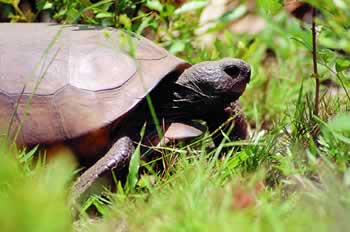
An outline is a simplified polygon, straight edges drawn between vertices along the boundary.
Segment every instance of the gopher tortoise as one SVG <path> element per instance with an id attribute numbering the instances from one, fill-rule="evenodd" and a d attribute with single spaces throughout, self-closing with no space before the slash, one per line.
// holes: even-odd
<path id="1" fill-rule="evenodd" d="M 85 192 L 99 176 L 111 170 L 120 170 L 127 167 L 134 148 L 134 143 L 141 141 L 140 130 L 146 124 L 143 142 L 147 142 L 148 134 L 154 133 L 157 119 L 162 130 L 169 139 L 190 138 L 199 135 L 198 130 L 191 121 L 197 119 L 206 121 L 209 130 L 213 131 L 230 117 L 236 100 L 240 97 L 250 79 L 250 66 L 240 59 L 226 58 L 216 61 L 203 62 L 193 65 L 174 56 L 150 41 L 140 36 L 114 29 L 82 25 L 59 25 L 35 23 L 31 24 L 12 24 L 2 23 L 0 27 L 0 73 L 0 131 L 13 141 L 20 147 L 31 147 L 37 145 L 48 150 L 48 157 L 61 147 L 68 148 L 83 166 L 89 167 L 77 180 L 73 185 L 74 192 L 79 195 Z M 245 126 L 240 126 L 238 122 L 234 129 L 236 137 L 245 137 Z M 154 110 L 152 115 L 150 102 Z"/>

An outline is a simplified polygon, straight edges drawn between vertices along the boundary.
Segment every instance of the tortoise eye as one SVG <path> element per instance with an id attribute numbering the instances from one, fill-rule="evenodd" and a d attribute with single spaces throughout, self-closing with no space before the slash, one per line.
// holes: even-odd
<path id="1" fill-rule="evenodd" d="M 239 67 L 234 65 L 232 65 L 225 67 L 224 70 L 225 73 L 233 78 L 239 77 L 238 76 L 240 72 L 240 68 Z"/>

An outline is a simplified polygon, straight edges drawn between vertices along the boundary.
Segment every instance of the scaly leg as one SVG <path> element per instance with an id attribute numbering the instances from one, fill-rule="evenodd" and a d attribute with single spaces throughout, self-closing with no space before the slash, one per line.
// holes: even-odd
<path id="1" fill-rule="evenodd" d="M 206 121 L 208 126 L 209 130 L 211 133 L 215 131 L 226 121 L 231 117 L 234 117 L 233 121 L 234 125 L 233 129 L 230 135 L 231 139 L 234 140 L 238 140 L 247 139 L 248 135 L 248 123 L 245 117 L 243 112 L 241 111 L 241 107 L 238 100 L 233 102 L 228 106 L 220 113 L 216 113 L 215 115 L 210 115 Z M 223 138 L 223 137 L 220 133 L 216 133 L 213 138 L 213 140 L 216 146 L 218 146 L 221 142 Z M 228 124 L 223 128 L 221 129 L 225 131 L 228 127 L 229 128 L 231 124 Z"/>
<path id="2" fill-rule="evenodd" d="M 114 170 L 117 171 L 122 169 L 126 167 L 129 163 L 131 156 L 135 149 L 131 139 L 126 136 L 118 139 L 113 145 L 107 153 L 92 166 L 88 169 L 75 181 L 73 185 L 72 190 L 73 199 L 76 200 L 80 198 L 83 194 L 87 192 L 92 185 L 101 177 L 102 177 L 110 171 Z"/>

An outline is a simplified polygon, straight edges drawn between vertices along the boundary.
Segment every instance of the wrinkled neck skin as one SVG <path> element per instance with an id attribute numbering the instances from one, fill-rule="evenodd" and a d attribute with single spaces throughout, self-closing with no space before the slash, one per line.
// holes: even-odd
<path id="1" fill-rule="evenodd" d="M 209 113 L 224 109 L 225 101 L 221 97 L 216 95 L 210 94 L 200 89 L 195 90 L 196 86 L 183 86 L 178 84 L 174 84 L 176 85 L 175 90 L 173 93 L 170 109 L 171 112 L 181 114 L 190 118 L 197 119 L 203 119 L 204 116 Z"/>
<path id="2" fill-rule="evenodd" d="M 205 119 L 207 114 L 211 114 L 217 111 L 223 111 L 226 105 L 238 98 L 238 96 L 232 96 L 224 97 L 212 91 L 205 91 L 204 86 L 200 86 L 200 83 L 191 77 L 185 77 L 192 81 L 182 83 L 180 77 L 176 82 L 161 83 L 159 87 L 155 91 L 150 94 L 150 96 L 159 118 L 164 118 L 169 121 L 176 121 L 196 119 Z"/>

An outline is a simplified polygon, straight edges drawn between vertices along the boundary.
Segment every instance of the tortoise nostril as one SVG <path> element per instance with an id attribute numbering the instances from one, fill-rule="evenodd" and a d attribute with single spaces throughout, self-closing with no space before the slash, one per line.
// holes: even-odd
<path id="1" fill-rule="evenodd" d="M 224 68 L 224 71 L 225 73 L 233 78 L 237 78 L 239 76 L 240 72 L 240 68 L 236 66 L 232 65 L 230 66 L 228 66 Z"/>

